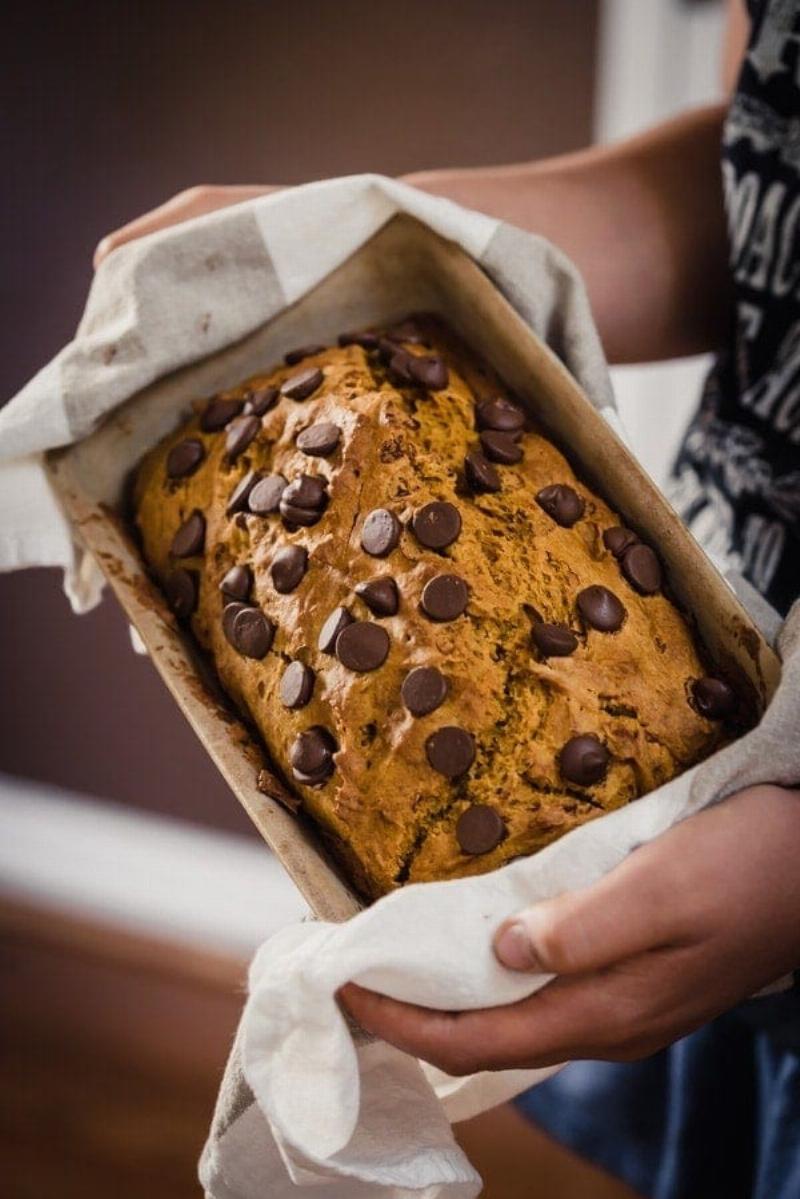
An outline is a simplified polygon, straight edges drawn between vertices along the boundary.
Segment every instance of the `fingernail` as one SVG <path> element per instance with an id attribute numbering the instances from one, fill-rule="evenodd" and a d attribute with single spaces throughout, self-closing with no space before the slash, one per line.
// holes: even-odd
<path id="1" fill-rule="evenodd" d="M 522 923 L 517 921 L 509 924 L 502 929 L 496 939 L 494 945 L 495 954 L 502 964 L 511 969 L 528 972 L 541 970 L 541 966 L 534 951 L 528 931 Z"/>

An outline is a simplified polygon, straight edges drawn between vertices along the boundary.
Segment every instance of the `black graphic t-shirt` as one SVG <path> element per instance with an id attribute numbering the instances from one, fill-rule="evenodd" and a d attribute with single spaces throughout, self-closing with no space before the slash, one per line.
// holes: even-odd
<path id="1" fill-rule="evenodd" d="M 735 316 L 729 344 L 710 372 L 699 408 L 677 457 L 669 490 L 672 500 L 705 548 L 745 575 L 783 614 L 800 594 L 800 0 L 750 0 L 751 39 L 723 132 L 722 167 L 730 246 L 730 265 L 735 287 Z"/>

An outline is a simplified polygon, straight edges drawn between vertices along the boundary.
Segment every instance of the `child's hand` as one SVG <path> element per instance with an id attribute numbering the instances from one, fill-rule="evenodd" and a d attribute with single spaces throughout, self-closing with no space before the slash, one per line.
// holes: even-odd
<path id="1" fill-rule="evenodd" d="M 748 789 L 684 822 L 636 852 L 594 886 L 532 906 L 499 928 L 494 943 L 498 959 L 512 969 L 554 973 L 560 976 L 531 997 L 509 1006 L 453 1013 L 436 1011 L 396 1001 L 348 983 L 340 993 L 341 1001 L 364 1028 L 455 1076 L 487 1070 L 543 1066 L 573 1059 L 629 1060 L 650 1055 L 800 965 L 800 792 L 764 785 Z"/>
<path id="2" fill-rule="evenodd" d="M 261 185 L 213 186 L 209 185 L 200 185 L 185 190 L 158 207 L 148 212 L 104 237 L 99 243 L 95 251 L 93 262 L 95 269 L 115 249 L 120 245 L 160 229 L 180 223 L 194 217 L 281 189 L 277 186 Z"/>

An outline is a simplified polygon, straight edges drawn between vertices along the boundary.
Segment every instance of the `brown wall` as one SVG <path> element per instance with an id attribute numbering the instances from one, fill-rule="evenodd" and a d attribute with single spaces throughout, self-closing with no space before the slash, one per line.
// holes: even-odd
<path id="1" fill-rule="evenodd" d="M 16 2 L 0 45 L 5 133 L 2 239 L 3 352 L 0 356 L 0 396 L 7 397 L 69 338 L 78 320 L 90 275 L 90 254 L 101 234 L 194 182 L 296 182 L 364 170 L 396 174 L 428 166 L 492 163 L 537 157 L 583 145 L 590 137 L 596 3 L 590 0 L 281 0 L 82 0 Z M 124 624 L 111 601 L 81 621 L 69 616 L 53 571 L 0 578 L 0 673 L 7 696 L 0 734 L 0 769 L 242 831 L 248 826 L 147 662 L 129 653 Z"/>

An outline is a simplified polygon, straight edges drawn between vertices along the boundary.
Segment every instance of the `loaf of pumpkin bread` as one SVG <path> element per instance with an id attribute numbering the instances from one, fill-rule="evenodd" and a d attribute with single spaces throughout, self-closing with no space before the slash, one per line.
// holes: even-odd
<path id="1" fill-rule="evenodd" d="M 579 824 L 636 799 L 708 754 L 721 741 L 737 700 L 731 686 L 706 670 L 686 620 L 666 595 L 657 548 L 643 543 L 574 473 L 563 455 L 539 432 L 497 377 L 433 318 L 415 316 L 387 330 L 342 334 L 336 347 L 309 346 L 287 353 L 285 363 L 195 406 L 195 414 L 145 458 L 136 477 L 133 507 L 144 556 L 175 612 L 209 656 L 226 691 L 260 734 L 287 801 L 313 822 L 359 891 L 373 898 L 399 885 L 484 872 L 539 849 Z"/>

